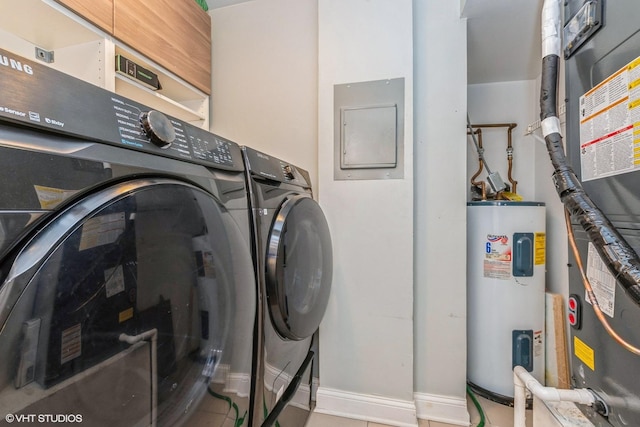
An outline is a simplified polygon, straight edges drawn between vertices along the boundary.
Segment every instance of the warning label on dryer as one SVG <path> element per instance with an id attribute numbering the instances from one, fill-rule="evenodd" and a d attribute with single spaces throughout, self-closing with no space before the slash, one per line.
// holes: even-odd
<path id="1" fill-rule="evenodd" d="M 580 152 L 582 180 L 587 181 L 630 172 L 640 169 L 640 56 L 583 95 L 580 99 Z"/>

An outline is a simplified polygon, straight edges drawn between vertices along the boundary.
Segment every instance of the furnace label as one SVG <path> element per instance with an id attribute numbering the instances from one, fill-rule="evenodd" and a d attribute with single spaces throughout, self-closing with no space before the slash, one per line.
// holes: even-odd
<path id="1" fill-rule="evenodd" d="M 576 336 L 574 336 L 574 353 L 576 357 L 580 360 L 593 371 L 595 370 L 595 355 L 594 351 L 591 347 L 581 340 Z"/>
<path id="2" fill-rule="evenodd" d="M 587 271 L 586 273 L 594 293 L 602 312 L 613 318 L 614 314 L 616 281 L 614 277 L 609 271 L 597 252 L 593 244 L 589 242 L 587 262 Z M 591 304 L 591 302 L 585 291 L 585 300 Z"/>
<path id="3" fill-rule="evenodd" d="M 630 172 L 640 169 L 640 56 L 580 97 L 580 153 L 582 180 L 587 181 Z"/>

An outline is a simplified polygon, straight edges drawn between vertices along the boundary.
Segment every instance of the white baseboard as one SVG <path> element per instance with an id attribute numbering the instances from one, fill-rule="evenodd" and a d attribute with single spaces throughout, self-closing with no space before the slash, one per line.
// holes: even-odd
<path id="1" fill-rule="evenodd" d="M 414 402 L 355 393 L 331 389 L 320 386 L 317 391 L 315 412 L 337 416 L 368 421 L 400 427 L 413 427 L 417 426 L 416 408 Z"/>
<path id="2" fill-rule="evenodd" d="M 444 396 L 422 393 L 414 393 L 414 397 L 417 411 L 417 418 L 468 427 L 470 424 L 470 417 L 467 408 L 467 403 L 466 398 L 456 398 L 448 396 Z"/>
<path id="3" fill-rule="evenodd" d="M 278 398 L 280 398 L 281 394 L 289 385 L 295 377 L 273 366 L 266 364 L 265 369 L 265 375 L 264 384 L 266 389 L 272 392 L 277 392 Z M 297 407 L 301 409 L 309 410 L 311 398 L 311 388 L 310 384 L 302 382 L 293 397 L 289 403 L 289 405 Z"/>
<path id="4" fill-rule="evenodd" d="M 251 392 L 251 376 L 247 373 L 235 373 L 231 371 L 231 366 L 227 364 L 220 364 L 217 368 L 211 381 L 212 383 L 220 385 L 223 384 L 225 392 L 234 394 L 243 397 L 248 397 Z"/>

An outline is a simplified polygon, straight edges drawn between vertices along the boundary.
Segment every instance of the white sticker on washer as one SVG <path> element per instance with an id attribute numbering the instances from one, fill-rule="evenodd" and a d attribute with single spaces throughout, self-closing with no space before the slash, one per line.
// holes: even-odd
<path id="1" fill-rule="evenodd" d="M 91 218 L 85 222 L 82 228 L 82 232 L 79 251 L 113 243 L 117 240 L 124 231 L 125 227 L 125 214 L 122 212 Z"/>
<path id="2" fill-rule="evenodd" d="M 587 276 L 590 282 L 599 306 L 603 312 L 613 318 L 614 314 L 616 281 L 614 277 L 609 271 L 597 252 L 593 244 L 589 242 L 587 262 Z M 591 302 L 585 291 L 585 300 L 591 304 Z"/>
<path id="3" fill-rule="evenodd" d="M 108 269 L 104 271 L 105 283 L 106 297 L 109 298 L 125 290 L 125 286 L 123 270 L 122 264 L 116 267 Z"/>
<path id="4" fill-rule="evenodd" d="M 80 356 L 81 354 L 81 324 L 77 324 L 68 328 L 61 333 L 61 365 Z"/>

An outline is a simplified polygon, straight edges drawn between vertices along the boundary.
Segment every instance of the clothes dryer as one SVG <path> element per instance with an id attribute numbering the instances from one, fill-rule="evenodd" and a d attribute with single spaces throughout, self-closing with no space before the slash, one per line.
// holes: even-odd
<path id="1" fill-rule="evenodd" d="M 318 350 L 317 340 L 319 324 L 326 310 L 331 287 L 333 262 L 331 240 L 328 224 L 320 206 L 313 198 L 309 174 L 304 170 L 281 160 L 247 147 L 243 147 L 253 225 L 253 254 L 261 300 L 258 306 L 259 333 L 256 340 L 259 353 L 256 369 L 257 378 L 254 426 L 303 427 L 315 402 L 315 388 L 317 384 Z"/>
<path id="2" fill-rule="evenodd" d="M 81 422 L 91 426 L 192 425 L 198 421 L 219 426 L 244 417 L 249 422 L 250 392 L 257 293 L 250 249 L 249 215 L 241 150 L 237 144 L 125 98 L 0 49 L 0 309 L 0 411 L 7 421 L 30 421 L 44 423 Z"/>

